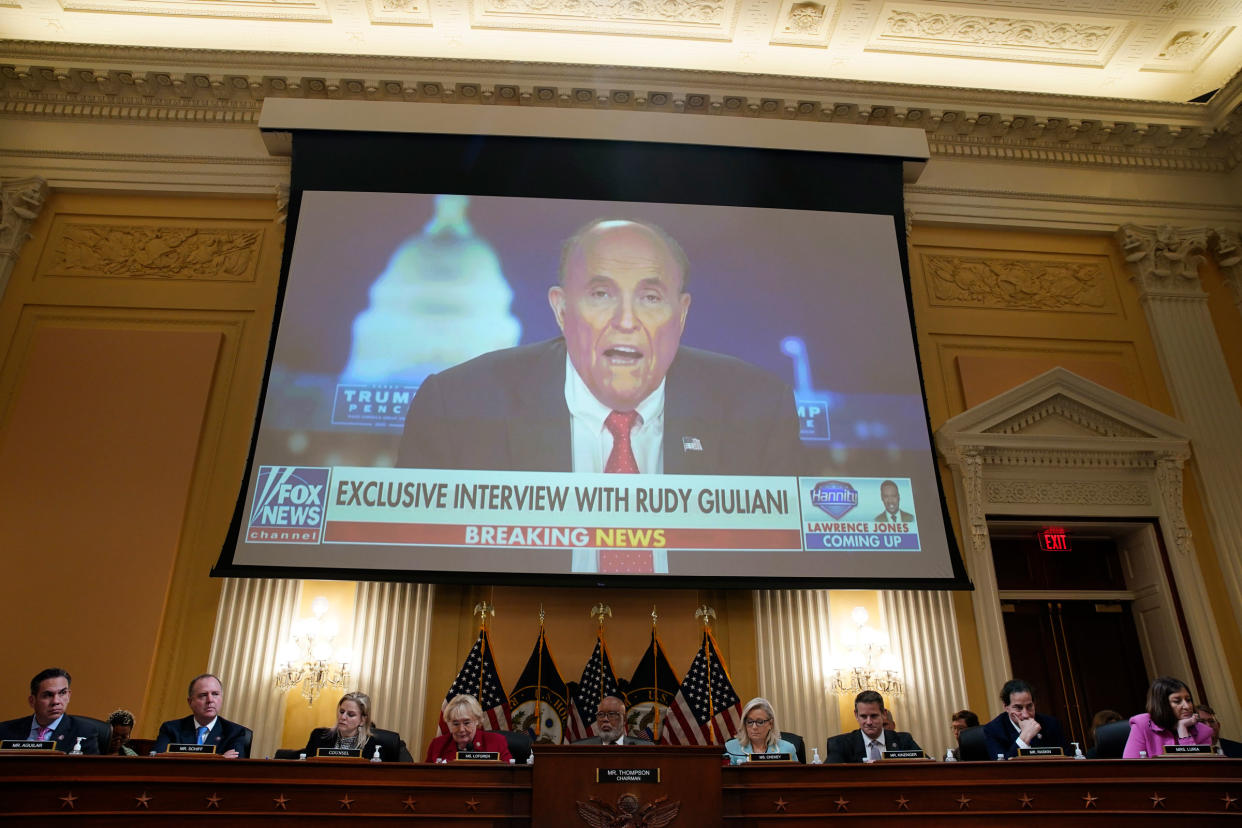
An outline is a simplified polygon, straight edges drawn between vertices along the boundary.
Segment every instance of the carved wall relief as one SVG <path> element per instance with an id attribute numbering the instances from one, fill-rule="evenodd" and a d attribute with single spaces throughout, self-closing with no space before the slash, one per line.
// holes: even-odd
<path id="1" fill-rule="evenodd" d="M 264 231 L 235 228 L 200 228 L 184 226 L 90 224 L 65 221 L 56 226 L 51 242 L 50 264 L 42 276 L 174 279 L 213 281 L 254 281 Z"/>
<path id="2" fill-rule="evenodd" d="M 1001 256 L 964 256 L 924 253 L 921 258 L 928 288 L 930 301 L 934 306 L 1099 312 L 1113 310 L 1111 292 L 1106 290 L 1104 268 L 1098 263 L 1070 260 L 1035 260 Z"/>

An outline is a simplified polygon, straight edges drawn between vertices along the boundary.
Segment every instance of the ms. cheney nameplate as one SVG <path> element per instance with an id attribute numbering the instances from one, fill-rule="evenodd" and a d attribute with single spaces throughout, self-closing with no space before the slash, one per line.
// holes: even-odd
<path id="1" fill-rule="evenodd" d="M 616 783 L 639 784 L 645 783 L 656 784 L 661 781 L 660 768 L 597 768 L 596 777 L 597 783 Z"/>
<path id="2" fill-rule="evenodd" d="M 748 757 L 748 762 L 779 762 L 783 761 L 787 762 L 792 760 L 791 754 L 783 753 L 762 753 L 750 754 Z"/>

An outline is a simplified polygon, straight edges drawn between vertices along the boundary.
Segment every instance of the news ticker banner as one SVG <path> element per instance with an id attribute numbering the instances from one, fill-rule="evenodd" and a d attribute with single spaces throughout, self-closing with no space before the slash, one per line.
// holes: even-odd
<path id="1" fill-rule="evenodd" d="M 546 549 L 659 549 L 765 551 L 920 551 L 917 522 L 909 509 L 914 500 L 909 479 L 583 474 L 532 472 L 494 472 L 346 467 L 260 466 L 254 482 L 245 537 L 248 543 L 382 545 L 486 548 L 491 547 Z"/>

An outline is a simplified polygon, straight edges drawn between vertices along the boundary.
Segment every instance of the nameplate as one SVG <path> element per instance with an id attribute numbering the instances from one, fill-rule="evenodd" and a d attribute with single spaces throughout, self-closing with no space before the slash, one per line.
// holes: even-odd
<path id="1" fill-rule="evenodd" d="M 792 760 L 791 754 L 783 753 L 762 753 L 749 755 L 748 762 L 778 762 L 783 761 L 787 762 Z"/>
<path id="2" fill-rule="evenodd" d="M 315 756 L 318 758 L 362 758 L 361 748 L 350 749 L 342 748 L 318 748 Z"/>
<path id="3" fill-rule="evenodd" d="M 885 751 L 882 755 L 883 760 L 898 760 L 925 759 L 927 758 L 924 750 L 920 749 L 918 750 L 895 750 Z"/>
<path id="4" fill-rule="evenodd" d="M 661 782 L 660 768 L 596 768 L 596 783 L 656 784 Z"/>
<path id="5" fill-rule="evenodd" d="M 1186 755 L 1197 756 L 1214 756 L 1215 754 L 1210 745 L 1164 745 L 1162 752 L 1163 755 L 1177 755 L 1182 756 Z"/>
<path id="6" fill-rule="evenodd" d="M 50 740 L 2 740 L 0 743 L 0 750 L 41 751 L 55 751 L 55 742 Z"/>
<path id="7" fill-rule="evenodd" d="M 494 751 L 490 752 L 486 751 L 458 751 L 456 754 L 457 761 L 491 761 L 498 762 L 500 758 L 499 751 Z"/>
<path id="8" fill-rule="evenodd" d="M 1018 748 L 1018 757 L 1022 758 L 1029 757 L 1064 757 L 1064 751 L 1059 745 L 1052 747 L 1040 747 Z"/>
<path id="9" fill-rule="evenodd" d="M 164 751 L 168 754 L 199 754 L 214 755 L 216 752 L 216 746 L 212 744 L 170 743 Z"/>

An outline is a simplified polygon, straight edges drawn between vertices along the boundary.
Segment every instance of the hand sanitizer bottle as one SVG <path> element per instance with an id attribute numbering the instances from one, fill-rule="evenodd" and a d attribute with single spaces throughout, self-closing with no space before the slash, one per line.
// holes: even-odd
<path id="1" fill-rule="evenodd" d="M 1148 758 L 1148 753 L 1144 750 L 1140 750 L 1139 753 L 1139 757 L 1140 759 L 1144 759 Z"/>
<path id="2" fill-rule="evenodd" d="M 70 755 L 83 755 L 82 746 L 81 748 L 82 741 L 85 737 L 79 735 L 76 739 L 73 749 L 71 751 Z"/>
<path id="3" fill-rule="evenodd" d="M 528 765 L 533 765 L 535 762 L 535 756 L 532 748 L 532 750 L 528 755 L 525 763 Z"/>
<path id="4" fill-rule="evenodd" d="M 1006 756 L 1002 753 L 998 753 L 996 756 L 996 760 L 999 761 L 1004 761 Z"/>
<path id="5" fill-rule="evenodd" d="M 374 749 L 373 754 L 370 760 L 372 762 L 382 762 L 382 759 L 380 751 L 380 746 L 377 744 Z"/>
<path id="6" fill-rule="evenodd" d="M 1074 754 L 1073 758 L 1076 760 L 1086 758 L 1082 751 L 1078 742 L 1072 742 L 1074 749 Z"/>
<path id="7" fill-rule="evenodd" d="M 305 753 L 300 753 L 298 757 L 299 761 L 305 761 L 307 758 L 307 754 Z"/>
<path id="8" fill-rule="evenodd" d="M 824 763 L 818 751 L 818 747 L 813 747 L 813 751 L 812 756 L 810 764 L 817 765 Z"/>
<path id="9" fill-rule="evenodd" d="M 952 762 L 957 761 L 952 749 L 946 749 L 945 757 L 943 761 L 948 762 Z"/>

